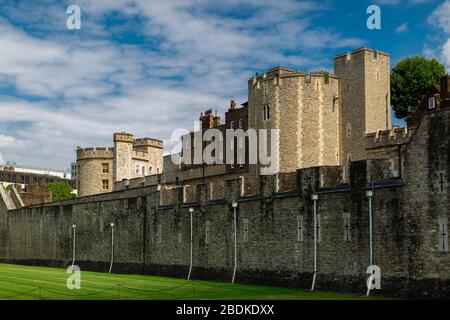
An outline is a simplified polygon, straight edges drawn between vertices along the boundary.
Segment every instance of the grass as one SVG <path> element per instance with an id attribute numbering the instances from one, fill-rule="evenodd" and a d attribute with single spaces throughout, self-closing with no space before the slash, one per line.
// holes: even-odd
<path id="1" fill-rule="evenodd" d="M 66 269 L 56 268 L 23 266 L 4 264 L 0 264 L 0 300 L 134 300 L 240 300 L 364 300 L 368 298 L 357 295 L 322 292 L 308 292 L 303 290 L 284 288 L 278 288 L 265 286 L 232 284 L 207 281 L 190 281 L 179 279 L 140 275 L 123 275 L 81 271 L 81 290 L 70 290 L 65 286 L 68 276 Z M 371 299 L 381 299 L 376 297 Z"/>

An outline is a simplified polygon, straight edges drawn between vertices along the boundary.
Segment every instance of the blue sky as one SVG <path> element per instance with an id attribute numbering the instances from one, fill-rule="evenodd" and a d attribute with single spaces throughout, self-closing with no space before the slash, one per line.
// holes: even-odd
<path id="1" fill-rule="evenodd" d="M 173 144 L 170 140 L 172 131 L 177 128 L 192 129 L 192 123 L 201 111 L 211 108 L 222 114 L 231 98 L 241 103 L 247 100 L 247 80 L 256 72 L 262 72 L 276 65 L 283 65 L 306 71 L 325 69 L 332 71 L 332 62 L 335 54 L 366 46 L 391 53 L 392 64 L 407 55 L 421 54 L 438 58 L 450 68 L 450 0 L 380 0 L 369 1 L 327 0 L 323 1 L 267 0 L 171 0 L 163 1 L 141 0 L 82 0 L 60 1 L 47 0 L 25 1 L 0 0 L 0 134 L 0 161 L 11 160 L 23 164 L 64 169 L 74 160 L 76 146 L 108 146 L 112 144 L 112 132 L 129 131 L 138 136 L 149 136 L 167 140 L 166 147 L 169 152 Z M 66 8 L 72 4 L 80 5 L 82 13 L 82 30 L 67 30 L 66 25 Z M 366 8 L 372 4 L 380 5 L 382 13 L 382 30 L 368 30 Z"/>

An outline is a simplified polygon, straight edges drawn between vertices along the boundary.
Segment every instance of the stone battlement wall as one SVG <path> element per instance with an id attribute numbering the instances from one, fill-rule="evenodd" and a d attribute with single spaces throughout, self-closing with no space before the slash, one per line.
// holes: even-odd
<path id="1" fill-rule="evenodd" d="M 410 130 L 407 128 L 394 128 L 390 130 L 381 130 L 375 133 L 367 134 L 366 137 L 366 149 L 378 148 L 382 147 L 400 145 L 407 143 L 411 137 L 415 130 Z"/>
<path id="2" fill-rule="evenodd" d="M 93 147 L 91 148 L 83 148 L 77 149 L 77 160 L 91 159 L 112 158 L 114 154 L 114 148 L 102 147 Z"/>

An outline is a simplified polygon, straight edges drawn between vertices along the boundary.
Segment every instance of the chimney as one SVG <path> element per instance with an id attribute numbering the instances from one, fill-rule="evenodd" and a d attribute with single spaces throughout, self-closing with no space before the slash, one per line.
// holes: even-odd
<path id="1" fill-rule="evenodd" d="M 205 130 L 213 127 L 213 117 L 212 110 L 210 109 L 201 114 L 200 119 L 199 119 L 202 125 L 202 130 Z"/>
<path id="2" fill-rule="evenodd" d="M 220 126 L 220 122 L 221 120 L 220 116 L 215 116 L 214 119 L 214 127 L 217 128 Z"/>
<path id="3" fill-rule="evenodd" d="M 236 108 L 236 104 L 235 100 L 231 100 L 230 103 L 230 111 L 233 110 L 237 109 Z"/>

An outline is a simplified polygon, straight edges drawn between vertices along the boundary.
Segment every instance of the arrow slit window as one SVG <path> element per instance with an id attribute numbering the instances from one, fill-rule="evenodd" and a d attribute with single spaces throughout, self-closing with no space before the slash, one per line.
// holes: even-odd
<path id="1" fill-rule="evenodd" d="M 349 242 L 351 241 L 351 214 L 347 212 L 343 214 L 343 228 L 344 238 L 343 236 L 344 241 Z"/>
<path id="2" fill-rule="evenodd" d="M 297 241 L 299 242 L 303 242 L 304 240 L 304 220 L 303 215 L 298 215 L 297 218 Z"/>
<path id="3" fill-rule="evenodd" d="M 448 244 L 448 218 L 446 217 L 440 217 L 439 220 L 438 245 L 440 253 L 441 252 L 447 252 L 449 251 Z"/>

